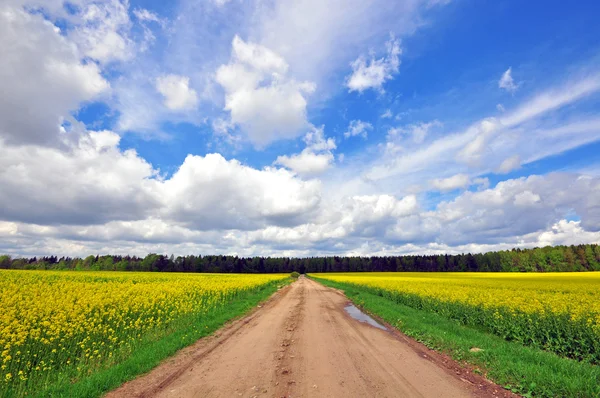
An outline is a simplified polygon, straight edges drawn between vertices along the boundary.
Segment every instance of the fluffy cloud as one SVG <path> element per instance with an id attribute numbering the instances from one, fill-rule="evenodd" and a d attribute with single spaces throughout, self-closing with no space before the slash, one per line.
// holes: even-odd
<path id="1" fill-rule="evenodd" d="M 283 169 L 268 168 L 259 170 L 246 166 L 235 160 L 228 161 L 218 154 L 210 154 L 203 157 L 189 155 L 175 174 L 161 186 L 164 203 L 164 215 L 176 221 L 200 230 L 215 229 L 252 229 L 270 224 L 277 225 L 287 225 L 297 223 L 312 213 L 320 203 L 321 183 L 315 180 L 304 181 L 296 178 L 295 175 Z"/>
<path id="2" fill-rule="evenodd" d="M 366 57 L 361 56 L 351 63 L 353 72 L 347 79 L 346 84 L 350 92 L 357 91 L 360 93 L 368 89 L 374 89 L 382 91 L 385 81 L 392 79 L 394 74 L 398 72 L 400 64 L 399 56 L 402 54 L 399 41 L 392 37 L 386 44 L 387 55 L 378 59 L 372 57 L 368 61 Z"/>
<path id="3" fill-rule="evenodd" d="M 466 192 L 453 201 L 440 204 L 431 216 L 445 223 L 444 230 L 453 232 L 446 234 L 442 233 L 442 238 L 449 244 L 460 242 L 483 242 L 531 233 L 546 229 L 570 214 L 575 213 L 581 217 L 581 226 L 587 230 L 594 231 L 600 230 L 600 213 L 595 202 L 600 196 L 600 179 L 560 173 L 543 176 L 533 176 L 500 182 L 494 188 L 478 192 Z"/>
<path id="4" fill-rule="evenodd" d="M 448 178 L 440 179 L 435 179 L 430 182 L 431 186 L 436 189 L 440 191 L 445 192 L 452 191 L 459 188 L 467 188 L 470 184 L 470 177 L 465 174 L 457 174 Z"/>
<path id="5" fill-rule="evenodd" d="M 329 168 L 333 162 L 334 158 L 333 154 L 329 153 L 316 154 L 308 150 L 303 150 L 301 153 L 289 156 L 280 156 L 276 159 L 275 163 L 286 167 L 301 175 L 310 175 L 321 174 Z"/>
<path id="6" fill-rule="evenodd" d="M 0 65 L 0 83 L 3 93 L 0 99 L 0 136 L 9 144 L 28 143 L 56 143 L 60 134 L 63 117 L 68 116 L 70 111 L 76 110 L 82 102 L 93 100 L 110 88 L 109 84 L 102 76 L 96 63 L 83 61 L 80 52 L 65 37 L 61 35 L 59 29 L 47 21 L 39 14 L 30 14 L 18 8 L 5 5 L 0 7 L 0 51 L 2 58 Z"/>
<path id="7" fill-rule="evenodd" d="M 332 138 L 325 139 L 323 132 L 324 128 L 313 128 L 313 129 L 307 133 L 304 139 L 306 147 L 301 153 L 289 156 L 279 156 L 274 163 L 288 168 L 301 175 L 309 176 L 323 173 L 333 164 L 334 157 L 331 151 L 336 148 L 336 144 Z"/>
<path id="8" fill-rule="evenodd" d="M 102 2 L 91 2 L 83 5 L 81 10 L 76 17 L 71 18 L 71 22 L 76 24 L 75 28 L 69 33 L 69 37 L 75 42 L 85 55 L 102 63 L 106 63 L 114 61 L 124 61 L 130 59 L 135 52 L 134 43 L 128 36 L 131 25 L 128 9 L 128 1 L 122 2 L 118 0 L 110 0 Z"/>
<path id="9" fill-rule="evenodd" d="M 587 243 L 596 243 L 600 242 L 600 231 L 593 232 L 584 230 L 579 221 L 573 221 L 561 220 L 555 224 L 548 230 L 538 235 L 538 246 L 542 247 L 552 245 L 575 245 Z"/>
<path id="10" fill-rule="evenodd" d="M 196 91 L 189 87 L 189 77 L 175 75 L 169 74 L 171 75 L 160 76 L 156 81 L 156 88 L 159 93 L 163 95 L 165 106 L 171 110 L 184 110 L 196 108 L 198 101 Z"/>
<path id="11" fill-rule="evenodd" d="M 513 93 L 517 90 L 518 86 L 519 85 L 514 82 L 512 75 L 512 68 L 509 67 L 503 74 L 498 83 L 498 87 L 508 92 Z"/>
<path id="12" fill-rule="evenodd" d="M 287 77 L 288 66 L 284 59 L 269 49 L 254 43 L 244 41 L 237 36 L 232 41 L 232 58 L 229 64 L 220 66 L 216 73 L 216 80 L 223 88 L 226 94 L 225 109 L 230 112 L 232 122 L 241 125 L 251 142 L 258 147 L 263 147 L 277 140 L 297 137 L 300 131 L 309 125 L 306 119 L 306 96 L 315 90 L 315 84 L 308 82 L 299 82 Z"/>
<path id="13" fill-rule="evenodd" d="M 361 136 L 366 139 L 369 131 L 373 129 L 373 127 L 371 123 L 360 121 L 362 120 L 352 120 L 348 126 L 348 130 L 344 133 L 344 137 L 348 138 L 356 136 Z"/>
<path id="14" fill-rule="evenodd" d="M 302 181 L 286 170 L 270 168 L 259 170 L 246 166 L 235 160 L 228 161 L 220 155 L 188 156 L 174 175 L 166 180 L 133 150 L 122 151 L 118 148 L 119 136 L 111 132 L 104 131 L 87 133 L 67 151 L 34 146 L 2 147 L 3 156 L 0 160 L 0 184 L 5 188 L 0 193 L 0 220 L 51 225 L 61 224 L 82 225 L 98 224 L 114 221 L 136 221 L 154 217 L 200 230 L 257 228 L 266 225 L 290 225 L 309 216 L 321 201 L 321 183 L 315 180 Z"/>
<path id="15" fill-rule="evenodd" d="M 41 224 L 90 224 L 106 222 L 112 220 L 132 220 L 143 218 L 158 207 L 159 201 L 156 191 L 157 185 L 156 174 L 151 165 L 141 158 L 132 150 L 121 152 L 118 148 L 119 136 L 112 132 L 102 131 L 84 135 L 67 150 L 40 147 L 36 146 L 1 147 L 3 155 L 0 159 L 0 184 L 3 188 L 0 192 L 0 219 Z"/>

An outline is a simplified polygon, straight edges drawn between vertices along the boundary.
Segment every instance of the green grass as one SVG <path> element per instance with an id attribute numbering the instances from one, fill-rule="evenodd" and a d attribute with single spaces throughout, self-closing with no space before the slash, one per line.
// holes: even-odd
<path id="1" fill-rule="evenodd" d="M 600 366 L 560 357 L 555 354 L 514 342 L 509 342 L 499 337 L 473 327 L 467 327 L 434 313 L 418 310 L 392 301 L 360 287 L 353 285 L 312 278 L 325 285 L 343 290 L 351 301 L 368 312 L 379 317 L 411 337 L 431 348 L 446 353 L 459 362 L 465 362 L 474 367 L 476 372 L 484 374 L 487 378 L 514 392 L 525 396 L 554 397 L 600 397 Z M 473 347 L 482 348 L 478 353 L 469 351 Z"/>
<path id="2" fill-rule="evenodd" d="M 43 389 L 34 392 L 30 391 L 28 396 L 41 397 L 98 397 L 116 388 L 125 382 L 151 370 L 163 360 L 173 355 L 179 350 L 212 333 L 229 321 L 244 315 L 275 292 L 278 286 L 289 282 L 289 279 L 268 284 L 256 291 L 252 291 L 237 297 L 225 306 L 218 307 L 203 316 L 201 320 L 187 328 L 178 330 L 158 340 L 145 342 L 123 360 L 108 368 L 94 370 L 87 376 L 75 381 L 67 374 L 61 379 Z"/>

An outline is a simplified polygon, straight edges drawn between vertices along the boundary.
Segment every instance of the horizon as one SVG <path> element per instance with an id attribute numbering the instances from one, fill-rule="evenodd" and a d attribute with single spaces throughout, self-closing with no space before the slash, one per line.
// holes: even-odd
<path id="1" fill-rule="evenodd" d="M 236 254 L 208 254 L 196 253 L 184 255 L 153 253 L 148 253 L 142 256 L 126 254 L 90 254 L 82 256 L 71 256 L 54 254 L 27 256 L 12 256 L 8 254 L 0 254 L 0 257 L 5 256 L 9 256 L 11 260 L 24 259 L 35 259 L 54 257 L 58 260 L 63 259 L 69 259 L 73 260 L 78 259 L 83 260 L 90 257 L 100 258 L 105 257 L 120 257 L 124 258 L 128 257 L 141 259 L 151 255 L 155 255 L 170 259 L 172 257 L 177 258 L 192 257 L 236 257 L 240 259 L 262 258 L 279 259 L 284 258 L 297 260 L 301 260 L 313 258 L 331 258 L 335 257 L 346 258 L 393 257 L 399 257 L 420 256 L 424 257 L 433 256 L 453 256 L 482 255 L 503 252 L 511 252 L 519 250 L 524 251 L 540 249 L 585 246 L 599 246 L 600 244 L 595 243 L 589 244 L 555 245 L 539 246 L 524 248 L 513 247 L 513 248 L 494 251 L 480 252 L 461 252 L 449 253 L 445 252 L 433 253 L 424 253 L 414 254 L 414 253 L 384 256 L 380 255 L 341 256 L 337 255 L 321 255 L 317 254 L 303 257 L 281 256 L 240 256 Z"/>

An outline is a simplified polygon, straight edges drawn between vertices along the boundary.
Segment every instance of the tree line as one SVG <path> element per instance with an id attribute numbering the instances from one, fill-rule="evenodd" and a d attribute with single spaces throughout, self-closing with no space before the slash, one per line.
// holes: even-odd
<path id="1" fill-rule="evenodd" d="M 528 249 L 519 249 L 475 254 L 439 255 L 374 256 L 370 257 L 342 257 L 338 256 L 298 258 L 280 257 L 242 257 L 226 255 L 206 255 L 170 256 L 152 253 L 144 257 L 111 255 L 92 255 L 85 258 L 78 258 L 50 256 L 26 258 L 12 258 L 7 255 L 0 256 L 0 269 L 57 270 L 88 270 L 176 272 L 219 273 L 288 273 L 295 271 L 301 273 L 328 272 L 396 272 L 411 271 L 434 272 L 558 272 L 581 271 L 600 271 L 600 247 L 597 243 L 585 245 L 558 246 Z"/>

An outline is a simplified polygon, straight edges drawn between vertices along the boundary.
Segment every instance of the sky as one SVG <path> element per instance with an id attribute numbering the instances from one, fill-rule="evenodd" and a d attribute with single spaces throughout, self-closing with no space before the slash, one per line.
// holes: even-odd
<path id="1" fill-rule="evenodd" d="M 192 0 L 3 0 L 0 11 L 0 252 L 15 256 L 114 254 L 228 254 L 245 256 L 390 255 L 481 252 L 538 246 L 600 242 L 600 24 L 600 2 L 583 0 L 578 2 L 501 0 L 490 2 L 471 0 Z"/>

